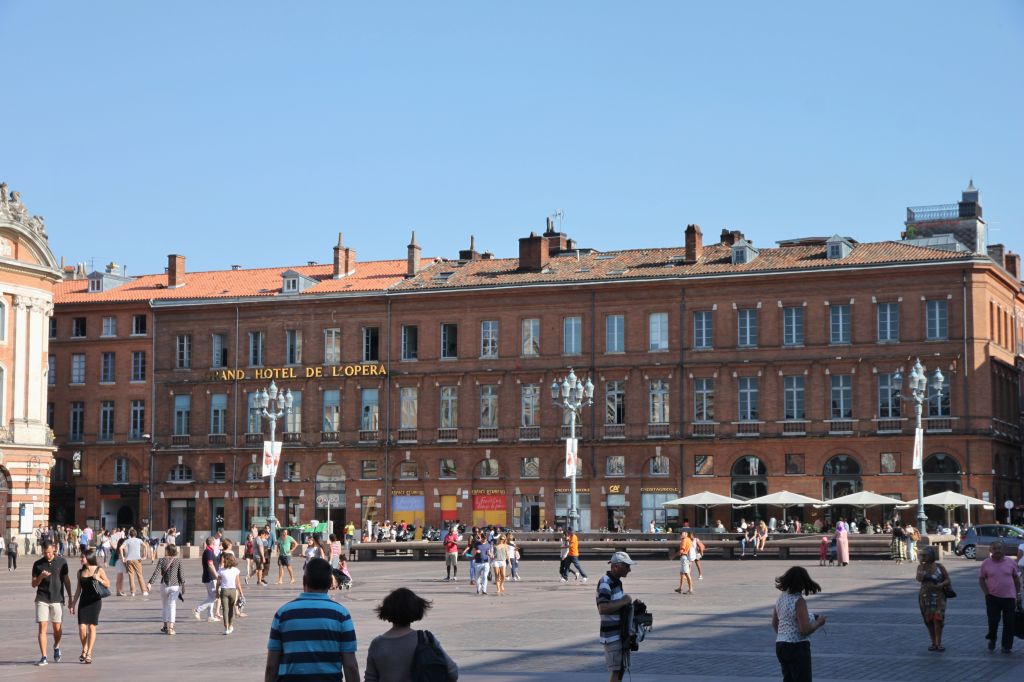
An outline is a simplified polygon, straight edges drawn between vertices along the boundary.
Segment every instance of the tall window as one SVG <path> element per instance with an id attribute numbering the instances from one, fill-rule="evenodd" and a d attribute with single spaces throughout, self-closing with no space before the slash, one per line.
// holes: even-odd
<path id="1" fill-rule="evenodd" d="M 327 365 L 338 365 L 341 361 L 341 332 L 340 328 L 327 328 L 323 330 L 324 338 L 324 363 Z"/>
<path id="2" fill-rule="evenodd" d="M 256 406 L 257 396 L 260 391 L 254 391 L 247 394 L 247 433 L 262 433 L 262 409 Z"/>
<path id="3" fill-rule="evenodd" d="M 227 394 L 220 393 L 211 395 L 210 404 L 210 415 L 209 434 L 225 434 L 226 430 Z"/>
<path id="4" fill-rule="evenodd" d="M 133 315 L 132 322 L 132 336 L 143 336 L 147 334 L 147 316 L 144 314 Z"/>
<path id="5" fill-rule="evenodd" d="M 222 333 L 215 333 L 211 335 L 211 362 L 210 366 L 213 368 L 223 368 L 227 366 L 227 353 L 226 334 Z"/>
<path id="6" fill-rule="evenodd" d="M 407 361 L 418 360 L 418 326 L 414 325 L 402 325 L 401 330 L 401 359 Z"/>
<path id="7" fill-rule="evenodd" d="M 285 331 L 285 364 L 290 365 L 302 364 L 302 334 L 301 330 L 295 329 L 289 329 Z"/>
<path id="8" fill-rule="evenodd" d="M 115 459 L 114 472 L 114 476 L 113 483 L 118 484 L 127 484 L 129 481 L 129 460 L 124 457 L 118 457 Z"/>
<path id="9" fill-rule="evenodd" d="M 804 344 L 804 307 L 783 307 L 783 344 L 789 346 L 796 346 Z"/>
<path id="10" fill-rule="evenodd" d="M 362 330 L 362 362 L 379 362 L 379 327 L 364 327 Z"/>
<path id="11" fill-rule="evenodd" d="M 948 300 L 928 300 L 926 303 L 926 336 L 927 340 L 948 340 Z"/>
<path id="12" fill-rule="evenodd" d="M 360 430 L 365 431 L 377 431 L 379 428 L 379 389 L 373 388 L 367 388 L 361 390 L 361 409 Z"/>
<path id="13" fill-rule="evenodd" d="M 714 406 L 714 394 L 715 390 L 713 378 L 696 378 L 693 380 L 694 402 L 694 421 L 713 421 L 715 417 Z"/>
<path id="14" fill-rule="evenodd" d="M 145 351 L 132 351 L 132 359 L 131 382 L 144 382 L 146 379 L 146 355 Z"/>
<path id="15" fill-rule="evenodd" d="M 49 317 L 49 339 L 57 339 L 57 321 L 55 317 Z"/>
<path id="16" fill-rule="evenodd" d="M 132 400 L 130 406 L 130 423 L 129 440 L 141 440 L 146 431 L 145 416 L 145 404 L 143 400 Z"/>
<path id="17" fill-rule="evenodd" d="M 582 351 L 582 343 L 581 339 L 582 329 L 582 318 L 578 316 L 571 316 L 563 319 L 563 355 L 580 355 Z"/>
<path id="18" fill-rule="evenodd" d="M 522 335 L 522 356 L 536 356 L 540 354 L 540 328 L 539 319 L 535 318 L 523 319 L 521 325 Z"/>
<path id="19" fill-rule="evenodd" d="M 84 437 L 84 403 L 76 401 L 71 403 L 70 407 L 69 440 L 75 442 L 81 442 Z"/>
<path id="20" fill-rule="evenodd" d="M 898 303 L 893 302 L 877 304 L 877 340 L 880 342 L 895 342 L 899 340 L 899 320 Z"/>
<path id="21" fill-rule="evenodd" d="M 186 435 L 190 434 L 190 425 L 191 395 L 174 395 L 174 435 Z"/>
<path id="22" fill-rule="evenodd" d="M 87 331 L 86 318 L 84 317 L 76 317 L 72 319 L 72 332 L 71 334 L 72 338 L 83 338 L 87 336 L 86 329 Z"/>
<path id="23" fill-rule="evenodd" d="M 111 316 L 106 316 L 102 318 L 102 330 L 101 335 L 104 337 L 116 337 L 117 331 L 116 318 Z"/>
<path id="24" fill-rule="evenodd" d="M 340 429 L 341 422 L 340 417 L 341 413 L 340 406 L 340 390 L 332 389 L 322 391 L 323 406 L 322 421 L 322 431 L 329 433 L 337 433 Z"/>
<path id="25" fill-rule="evenodd" d="M 784 376 L 783 386 L 784 394 L 784 418 L 787 420 L 802 420 L 806 418 L 805 407 L 805 377 L 800 375 Z"/>
<path id="26" fill-rule="evenodd" d="M 947 417 L 951 415 L 949 376 L 945 376 L 942 386 L 938 388 L 933 387 L 930 381 L 928 385 L 927 408 L 927 417 Z"/>
<path id="27" fill-rule="evenodd" d="M 693 331 L 694 335 L 693 344 L 694 348 L 703 349 L 708 349 L 713 347 L 713 311 L 707 310 L 705 311 L 697 311 L 693 313 Z"/>
<path id="28" fill-rule="evenodd" d="M 538 426 L 540 415 L 540 389 L 539 385 L 533 384 L 523 384 L 521 387 L 521 426 Z"/>
<path id="29" fill-rule="evenodd" d="M 831 388 L 830 386 L 831 400 L 830 412 L 832 420 L 841 419 L 852 419 L 852 375 L 846 374 L 839 375 L 833 374 L 830 377 Z"/>
<path id="30" fill-rule="evenodd" d="M 496 428 L 498 425 L 498 387 L 495 385 L 484 385 L 480 387 L 480 419 L 479 426 L 482 428 Z"/>
<path id="31" fill-rule="evenodd" d="M 190 334 L 176 335 L 176 368 L 181 369 L 189 369 L 192 365 L 192 338 Z"/>
<path id="32" fill-rule="evenodd" d="M 495 320 L 486 320 L 481 322 L 481 345 L 480 358 L 494 358 L 498 357 L 498 345 L 499 323 Z"/>
<path id="33" fill-rule="evenodd" d="M 738 345 L 742 347 L 753 347 L 758 345 L 758 310 L 755 308 L 746 308 L 737 310 L 738 328 Z"/>
<path id="34" fill-rule="evenodd" d="M 402 387 L 400 390 L 400 429 L 416 429 L 418 426 L 418 388 L 414 387 Z"/>
<path id="35" fill-rule="evenodd" d="M 458 401 L 457 386 L 442 386 L 440 389 L 440 428 L 457 428 Z"/>
<path id="36" fill-rule="evenodd" d="M 249 347 L 249 366 L 254 367 L 261 367 L 264 363 L 264 332 L 260 331 L 251 331 L 248 333 Z"/>
<path id="37" fill-rule="evenodd" d="M 851 306 L 848 304 L 831 304 L 829 313 L 830 317 L 830 344 L 847 344 L 851 343 Z"/>
<path id="38" fill-rule="evenodd" d="M 625 423 L 625 406 L 624 402 L 625 394 L 625 382 L 614 380 L 606 382 L 606 398 L 605 425 L 621 425 Z"/>
<path id="39" fill-rule="evenodd" d="M 56 357 L 52 355 L 48 355 L 47 374 L 47 382 L 48 386 L 55 386 L 57 382 L 56 371 Z"/>
<path id="40" fill-rule="evenodd" d="M 458 325 L 454 323 L 441 323 L 440 336 L 441 359 L 454 359 L 458 357 Z"/>
<path id="41" fill-rule="evenodd" d="M 620 353 L 624 352 L 624 315 L 608 315 L 606 318 L 606 353 Z"/>
<path id="42" fill-rule="evenodd" d="M 664 455 L 657 455 L 651 458 L 649 466 L 649 474 L 653 476 L 668 476 L 670 472 L 670 462 L 668 457 Z"/>
<path id="43" fill-rule="evenodd" d="M 100 383 L 111 383 L 115 382 L 115 352 L 103 352 L 101 355 L 101 370 Z"/>
<path id="44" fill-rule="evenodd" d="M 753 421 L 759 419 L 759 379 L 756 377 L 739 377 L 738 382 L 739 397 L 738 414 L 739 421 Z"/>
<path id="45" fill-rule="evenodd" d="M 72 354 L 71 373 L 71 384 L 85 384 L 85 366 L 86 358 L 85 354 Z"/>
<path id="46" fill-rule="evenodd" d="M 669 384 L 667 380 L 661 380 L 659 379 L 650 381 L 649 398 L 649 423 L 654 424 L 669 424 Z"/>
<path id="47" fill-rule="evenodd" d="M 878 373 L 878 417 L 882 419 L 900 418 L 901 414 L 901 400 L 899 392 L 896 390 L 893 373 Z"/>
<path id="48" fill-rule="evenodd" d="M 285 420 L 284 430 L 288 433 L 301 433 L 302 429 L 302 392 L 298 390 L 291 390 L 292 402 L 292 406 L 288 411 Z"/>
<path id="49" fill-rule="evenodd" d="M 653 313 L 649 315 L 649 338 L 648 351 L 663 351 L 668 350 L 669 346 L 668 313 L 660 312 L 658 313 Z"/>
<path id="50" fill-rule="evenodd" d="M 98 440 L 105 441 L 112 441 L 114 438 L 114 416 L 115 408 L 114 401 L 102 401 L 100 407 L 100 423 Z"/>

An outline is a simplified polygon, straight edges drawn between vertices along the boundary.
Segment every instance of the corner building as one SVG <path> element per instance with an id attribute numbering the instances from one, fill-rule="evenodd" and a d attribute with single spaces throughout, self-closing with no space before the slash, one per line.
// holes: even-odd
<path id="1" fill-rule="evenodd" d="M 88 330 L 110 311 L 148 316 L 152 363 L 145 406 L 150 440 L 133 443 L 127 394 L 111 395 L 114 437 L 101 445 L 90 431 L 91 415 L 105 409 L 83 398 L 84 430 L 72 444 L 62 433 L 63 405 L 54 408 L 61 457 L 83 452 L 75 494 L 94 515 L 112 486 L 138 487 L 137 515 L 152 515 L 154 529 L 175 525 L 197 540 L 217 527 L 234 534 L 268 516 L 268 481 L 259 477 L 259 453 L 268 425 L 252 408 L 252 395 L 272 382 L 293 394 L 293 409 L 277 424 L 283 451 L 275 501 L 277 518 L 286 524 L 329 518 L 335 522 L 393 519 L 435 525 L 454 520 L 529 529 L 565 522 L 569 505 L 563 442 L 569 427 L 550 397 L 550 385 L 572 369 L 595 384 L 594 405 L 584 409 L 578 427 L 582 471 L 578 483 L 583 528 L 596 529 L 703 520 L 703 510 L 665 511 L 661 502 L 703 489 L 747 498 L 784 489 L 826 499 L 863 489 L 891 496 L 895 506 L 869 512 L 874 519 L 917 495 L 917 477 L 911 466 L 915 409 L 894 393 L 894 372 L 908 373 L 916 357 L 947 380 L 923 405 L 925 493 L 954 489 L 1000 504 L 1021 498 L 1020 381 L 1023 300 L 1018 257 L 976 241 L 985 230 L 976 193 L 956 205 L 912 209 L 903 240 L 862 244 L 840 236 L 800 239 L 758 249 L 742 233 L 724 231 L 717 243 L 705 244 L 699 226 L 688 226 L 679 247 L 600 252 L 580 247 L 553 227 L 519 240 L 519 257 L 499 259 L 470 247 L 453 260 L 423 259 L 414 237 L 404 260 L 360 263 L 339 238 L 333 264 L 189 274 L 182 257 L 171 256 L 167 271 L 90 293 L 86 281 L 66 281 L 57 292 L 58 329 L 66 316 L 85 317 Z M 716 509 L 712 519 L 780 515 L 779 509 Z M 786 515 L 850 514 L 854 509 L 794 509 Z M 126 481 L 116 483 L 118 457 L 127 460 Z M 102 355 L 111 344 L 99 338 L 88 342 Z M 957 228 L 940 232 L 938 219 Z"/>

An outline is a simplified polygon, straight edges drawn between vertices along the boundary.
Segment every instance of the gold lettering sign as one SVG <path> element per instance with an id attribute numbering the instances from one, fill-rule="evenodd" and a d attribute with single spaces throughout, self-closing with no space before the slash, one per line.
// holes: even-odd
<path id="1" fill-rule="evenodd" d="M 213 382 L 229 382 L 253 380 L 260 381 L 298 379 L 302 378 L 309 379 L 329 377 L 383 377 L 389 375 L 383 364 L 359 364 L 322 366 L 280 367 L 274 367 L 247 369 L 224 369 L 208 372 L 207 380 Z"/>
<path id="2" fill-rule="evenodd" d="M 653 493 L 671 493 L 678 494 L 678 488 L 658 487 L 642 487 L 640 492 Z"/>
<path id="3" fill-rule="evenodd" d="M 491 495 L 504 494 L 507 492 L 503 489 L 477 489 L 475 490 L 471 490 L 471 495 Z"/>
<path id="4" fill-rule="evenodd" d="M 393 496 L 423 496 L 424 492 L 421 490 L 392 490 L 391 492 Z"/>
<path id="5" fill-rule="evenodd" d="M 616 494 L 617 494 L 621 492 L 621 485 L 612 485 L 610 486 L 609 487 L 609 493 Z"/>
<path id="6" fill-rule="evenodd" d="M 571 493 L 571 489 L 565 488 L 556 488 L 554 492 L 557 493 Z M 585 493 L 589 493 L 590 492 L 589 488 L 577 488 L 577 494 Z"/>

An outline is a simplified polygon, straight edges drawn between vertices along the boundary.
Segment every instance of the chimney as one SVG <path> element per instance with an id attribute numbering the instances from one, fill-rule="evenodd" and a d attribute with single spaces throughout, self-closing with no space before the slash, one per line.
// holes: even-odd
<path id="1" fill-rule="evenodd" d="M 1021 255 L 1011 252 L 1006 252 L 1004 259 L 1004 267 L 1007 271 L 1014 279 L 1015 281 L 1019 281 L 1021 277 Z"/>
<path id="2" fill-rule="evenodd" d="M 356 263 L 356 253 L 353 249 L 343 246 L 342 232 L 338 233 L 338 242 L 334 249 L 333 274 L 333 279 L 339 279 L 354 272 Z"/>
<path id="3" fill-rule="evenodd" d="M 529 237 L 519 239 L 519 267 L 521 270 L 534 271 L 541 271 L 548 264 L 550 257 L 546 236 L 537 236 L 532 231 Z"/>
<path id="4" fill-rule="evenodd" d="M 572 241 L 567 238 L 566 233 L 560 232 L 555 230 L 553 218 L 549 216 L 546 221 L 546 230 L 543 236 L 547 239 L 548 249 L 549 256 L 554 256 L 572 249 L 568 244 Z"/>
<path id="5" fill-rule="evenodd" d="M 1003 244 L 992 244 L 987 246 L 987 254 L 997 265 L 1004 266 L 1004 258 L 1005 248 Z"/>
<path id="6" fill-rule="evenodd" d="M 702 257 L 702 232 L 698 224 L 689 224 L 685 231 L 685 258 L 686 262 L 695 263 Z"/>
<path id="7" fill-rule="evenodd" d="M 742 232 L 737 230 L 733 230 L 723 229 L 721 235 L 721 243 L 728 246 L 732 246 L 738 241 L 745 238 Z"/>
<path id="8" fill-rule="evenodd" d="M 168 257 L 168 266 L 167 270 L 168 280 L 167 288 L 177 288 L 185 284 L 185 273 L 186 269 L 185 256 L 171 253 Z"/>
<path id="9" fill-rule="evenodd" d="M 479 259 L 479 253 L 475 249 L 475 238 L 472 234 L 470 240 L 470 245 L 468 250 L 459 250 L 459 261 L 470 261 Z"/>
<path id="10" fill-rule="evenodd" d="M 412 231 L 411 240 L 407 247 L 407 270 L 406 277 L 410 278 L 415 276 L 420 269 L 421 247 L 417 244 L 415 236 L 415 231 Z"/>

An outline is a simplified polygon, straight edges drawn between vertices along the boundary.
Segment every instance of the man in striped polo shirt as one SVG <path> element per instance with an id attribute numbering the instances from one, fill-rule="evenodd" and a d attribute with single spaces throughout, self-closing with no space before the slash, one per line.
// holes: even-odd
<path id="1" fill-rule="evenodd" d="M 596 601 L 600 617 L 600 641 L 604 647 L 606 666 L 610 673 L 609 682 L 615 682 L 622 679 L 624 670 L 621 636 L 621 611 L 632 603 L 631 597 L 624 592 L 621 580 L 629 574 L 631 565 L 635 563 L 626 552 L 615 552 L 609 561 L 610 569 L 598 582 Z"/>
<path id="2" fill-rule="evenodd" d="M 306 567 L 303 579 L 304 591 L 300 596 L 281 607 L 274 616 L 267 647 L 268 651 L 264 682 L 338 682 L 344 672 L 344 682 L 358 682 L 360 678 L 358 665 L 355 655 L 357 644 L 355 630 L 349 611 L 343 606 L 331 600 L 328 594 L 332 575 L 330 563 L 323 559 L 310 559 Z"/>

